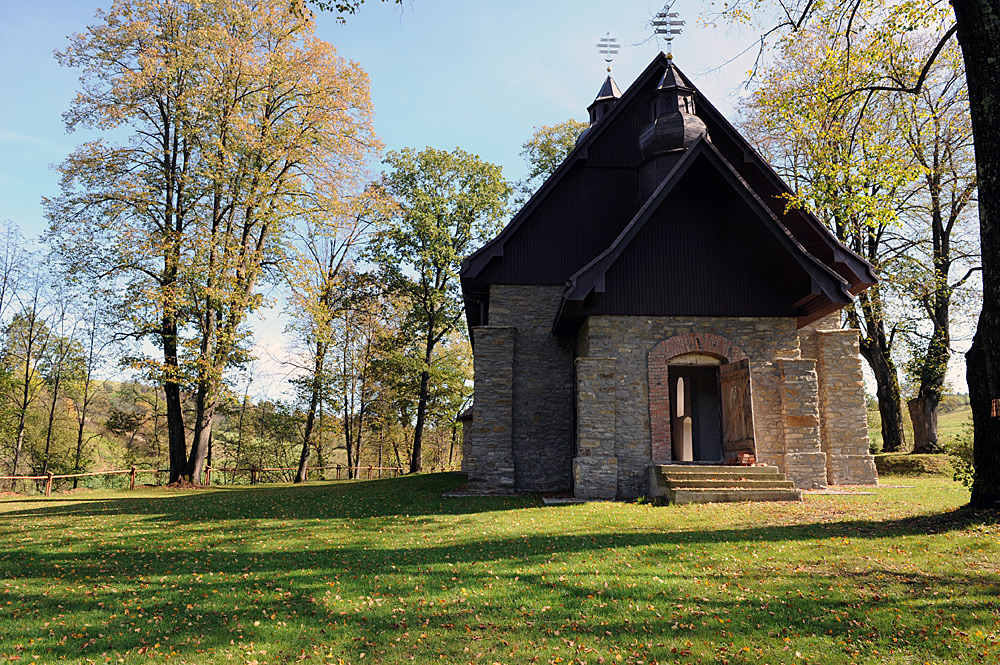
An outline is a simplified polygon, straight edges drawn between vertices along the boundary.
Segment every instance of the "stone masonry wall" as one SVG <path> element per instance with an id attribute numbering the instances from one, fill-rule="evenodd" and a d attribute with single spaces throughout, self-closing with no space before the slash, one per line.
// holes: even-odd
<path id="1" fill-rule="evenodd" d="M 515 478 L 512 445 L 512 404 L 514 331 L 511 327 L 476 327 L 472 331 L 475 343 L 474 366 L 475 378 L 473 419 L 463 437 L 462 470 L 469 475 L 469 484 L 475 488 L 498 492 L 513 492 Z"/>
<path id="2" fill-rule="evenodd" d="M 827 454 L 827 473 L 830 484 L 877 484 L 877 473 L 869 447 L 864 387 L 857 329 L 817 330 L 817 369 L 819 376 L 820 407 L 822 427 L 821 438 L 823 449 Z"/>
<path id="3" fill-rule="evenodd" d="M 826 487 L 826 455 L 820 448 L 819 399 L 815 359 L 778 359 L 777 364 L 781 379 L 781 413 L 783 421 L 784 451 L 784 471 L 797 487 L 807 489 Z"/>
<path id="4" fill-rule="evenodd" d="M 489 323 L 493 326 L 510 327 L 513 331 L 512 436 L 515 488 L 520 491 L 554 491 L 570 489 L 574 443 L 574 370 L 572 349 L 552 334 L 552 325 L 561 302 L 564 287 L 509 285 L 491 285 Z M 479 402 L 477 393 L 476 410 L 478 415 Z M 477 364 L 476 385 L 479 380 Z"/>
<path id="5" fill-rule="evenodd" d="M 646 468 L 650 462 L 651 433 L 649 407 L 647 361 L 650 350 L 662 340 L 688 333 L 712 333 L 727 338 L 750 358 L 755 437 L 758 461 L 774 465 L 789 473 L 789 478 L 804 487 L 814 486 L 816 473 L 802 469 L 798 462 L 806 462 L 804 457 L 788 459 L 786 455 L 784 403 L 796 396 L 782 387 L 783 376 L 777 362 L 782 359 L 799 359 L 799 342 L 794 319 L 772 318 L 673 317 L 593 316 L 581 330 L 578 345 L 578 372 L 585 358 L 614 360 L 614 371 L 604 373 L 612 375 L 615 389 L 614 429 L 618 488 L 617 498 L 633 498 L 646 492 Z M 807 451 L 804 439 L 801 452 L 812 452 L 821 474 L 825 476 L 825 461 L 819 448 L 818 430 L 814 425 L 813 449 Z M 794 462 L 792 469 L 785 469 L 788 461 Z M 816 398 L 805 398 L 816 406 Z"/>
<path id="6" fill-rule="evenodd" d="M 577 455 L 573 461 L 574 481 L 574 492 L 577 497 L 591 499 L 614 499 L 618 494 L 618 477 L 616 439 L 616 392 L 615 369 L 616 362 L 614 358 L 578 358 L 576 362 L 578 413 L 577 418 Z"/>

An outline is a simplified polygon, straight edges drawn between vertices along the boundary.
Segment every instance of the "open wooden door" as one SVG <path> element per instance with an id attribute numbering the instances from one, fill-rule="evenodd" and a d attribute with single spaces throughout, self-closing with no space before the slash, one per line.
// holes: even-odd
<path id="1" fill-rule="evenodd" d="M 722 444 L 724 462 L 736 458 L 738 453 L 745 452 L 755 456 L 755 447 L 750 369 L 748 358 L 720 366 L 720 383 L 723 439 Z"/>

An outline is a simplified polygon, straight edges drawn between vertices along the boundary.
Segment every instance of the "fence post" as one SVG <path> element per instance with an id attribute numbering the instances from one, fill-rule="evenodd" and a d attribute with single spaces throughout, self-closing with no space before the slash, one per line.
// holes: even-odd
<path id="1" fill-rule="evenodd" d="M 53 474 L 51 471 L 47 471 L 47 476 L 45 488 L 45 494 L 46 498 L 51 496 L 51 491 L 53 479 Z"/>
<path id="2" fill-rule="evenodd" d="M 371 479 L 372 477 L 372 473 L 373 467 L 370 465 L 368 468 L 368 479 Z"/>
<path id="3" fill-rule="evenodd" d="M 211 483 L 211 473 L 212 469 L 211 469 L 210 465 L 207 465 L 205 471 L 205 485 L 210 487 Z"/>
<path id="4" fill-rule="evenodd" d="M 304 482 L 308 482 L 308 478 L 309 468 L 307 463 L 304 469 L 304 475 L 303 480 Z"/>
<path id="5" fill-rule="evenodd" d="M 129 489 L 134 491 L 135 487 L 136 473 L 136 469 L 134 465 L 130 468 L 130 485 Z"/>
<path id="6" fill-rule="evenodd" d="M 339 463 L 336 468 L 336 476 L 337 480 L 341 480 L 341 466 Z"/>

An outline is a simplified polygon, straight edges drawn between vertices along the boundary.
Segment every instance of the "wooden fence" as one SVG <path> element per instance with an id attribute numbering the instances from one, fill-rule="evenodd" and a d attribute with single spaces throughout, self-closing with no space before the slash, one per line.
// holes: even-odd
<path id="1" fill-rule="evenodd" d="M 9 481 L 45 481 L 44 491 L 45 497 L 51 497 L 53 482 L 57 480 L 102 476 L 114 476 L 129 475 L 129 490 L 134 490 L 137 476 L 144 474 L 153 474 L 153 485 L 159 485 L 161 474 L 169 478 L 169 471 L 158 469 L 138 469 L 133 466 L 129 469 L 68 474 L 54 474 L 50 472 L 43 475 L 17 476 L 0 476 L 0 482 Z M 403 467 L 390 467 L 333 465 L 329 466 L 306 467 L 306 481 L 312 471 L 336 470 L 336 480 L 357 479 L 366 479 L 381 478 L 385 475 L 392 477 L 403 475 L 404 471 Z M 229 473 L 232 480 L 237 473 L 249 474 L 249 484 L 256 485 L 262 482 L 287 482 L 286 478 L 275 481 L 270 479 L 274 473 L 281 472 L 298 471 L 298 467 L 258 467 L 252 465 L 248 467 L 205 467 L 205 486 L 212 485 L 212 475 Z M 424 472 L 454 471 L 456 469 L 431 467 Z M 223 482 L 217 484 L 225 484 L 225 475 L 221 475 Z"/>

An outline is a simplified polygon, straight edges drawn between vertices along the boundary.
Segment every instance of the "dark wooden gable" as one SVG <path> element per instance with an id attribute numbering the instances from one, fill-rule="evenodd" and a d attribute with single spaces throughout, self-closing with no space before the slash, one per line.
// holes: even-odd
<path id="1" fill-rule="evenodd" d="M 573 333 L 587 315 L 614 314 L 658 316 L 773 316 L 798 317 L 803 324 L 851 302 L 847 282 L 803 248 L 709 142 L 703 140 L 689 150 L 617 240 L 601 255 L 573 276 L 555 325 L 557 334 Z"/>
<path id="2" fill-rule="evenodd" d="M 607 115 L 586 131 L 568 157 L 513 218 L 500 235 L 464 261 L 462 271 L 462 284 L 469 327 L 488 324 L 489 284 L 562 285 L 607 249 L 650 201 L 640 198 L 639 167 L 642 161 L 638 137 L 651 118 L 648 102 L 669 62 L 661 52 L 626 91 Z M 820 222 L 807 213 L 785 210 L 788 187 L 711 104 L 680 74 L 697 95 L 697 114 L 705 124 L 716 153 L 748 188 L 781 229 L 808 255 L 847 282 L 849 292 L 856 294 L 876 281 L 870 265 L 839 243 Z M 822 290 L 812 283 L 810 290 L 820 301 L 796 304 L 799 311 L 835 310 L 844 301 L 839 297 L 823 302 Z"/>
<path id="3" fill-rule="evenodd" d="M 654 89 L 662 69 L 655 60 L 618 101 L 608 115 L 586 131 L 576 147 L 498 236 L 466 260 L 462 272 L 464 282 L 563 285 L 569 276 L 607 247 L 631 219 L 640 206 L 637 166 L 640 160 L 637 136 L 649 119 L 644 100 Z"/>

